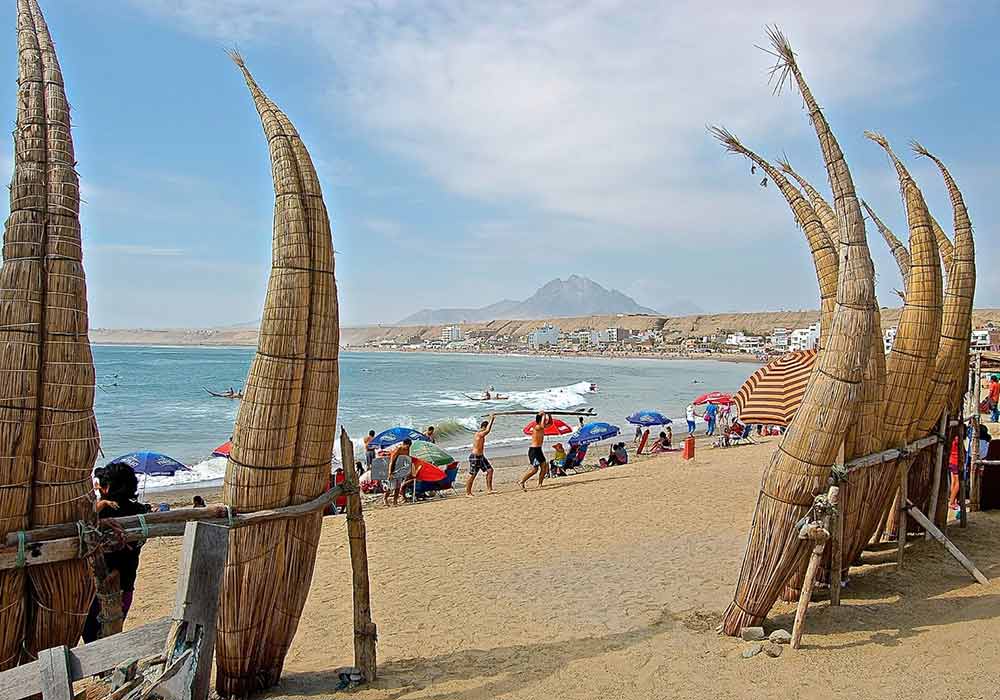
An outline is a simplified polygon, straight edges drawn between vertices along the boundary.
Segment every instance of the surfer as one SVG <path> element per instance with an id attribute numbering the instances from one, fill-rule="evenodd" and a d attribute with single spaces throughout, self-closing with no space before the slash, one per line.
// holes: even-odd
<path id="1" fill-rule="evenodd" d="M 526 492 L 525 483 L 538 472 L 538 486 L 541 488 L 548 473 L 548 463 L 542 449 L 544 439 L 545 429 L 552 424 L 552 418 L 546 412 L 539 412 L 535 418 L 535 423 L 531 428 L 530 434 L 531 444 L 528 451 L 528 457 L 531 467 L 521 478 L 519 484 L 522 490 Z"/>
<path id="2" fill-rule="evenodd" d="M 493 485 L 494 469 L 485 455 L 485 439 L 492 430 L 496 415 L 490 415 L 489 420 L 481 423 L 480 428 L 474 435 L 471 452 L 469 458 L 469 475 L 466 482 L 466 494 L 468 498 L 473 496 L 472 490 L 474 482 L 478 472 L 483 471 L 486 475 L 487 494 L 494 494 Z"/>
<path id="3" fill-rule="evenodd" d="M 388 470 L 388 478 L 384 495 L 384 505 L 388 506 L 390 491 L 392 492 L 393 499 L 392 506 L 398 505 L 399 497 L 405 482 L 411 478 L 409 471 L 405 476 L 397 476 L 395 472 L 395 466 L 399 457 L 409 455 L 412 442 L 410 438 L 406 438 L 392 450 L 389 457 Z"/>

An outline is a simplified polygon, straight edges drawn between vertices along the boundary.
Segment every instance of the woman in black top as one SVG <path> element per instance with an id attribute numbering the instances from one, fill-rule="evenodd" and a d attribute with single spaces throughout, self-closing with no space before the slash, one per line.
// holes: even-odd
<path id="1" fill-rule="evenodd" d="M 129 464 L 111 463 L 105 467 L 96 469 L 94 477 L 98 480 L 100 497 L 94 505 L 99 518 L 116 517 L 144 514 L 150 511 L 149 505 L 137 502 L 138 479 Z M 109 575 L 117 571 L 122 595 L 122 612 L 124 620 L 132 604 L 142 542 L 135 542 L 114 550 L 106 550 L 103 555 Z M 88 643 L 97 639 L 100 631 L 100 602 L 95 595 L 83 632 L 83 641 Z"/>

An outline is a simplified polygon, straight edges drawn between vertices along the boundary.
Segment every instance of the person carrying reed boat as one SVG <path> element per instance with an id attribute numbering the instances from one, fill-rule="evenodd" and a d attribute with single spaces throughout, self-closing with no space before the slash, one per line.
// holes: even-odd
<path id="1" fill-rule="evenodd" d="M 390 491 L 393 498 L 392 505 L 396 506 L 399 502 L 400 495 L 406 482 L 413 480 L 413 468 L 404 476 L 397 474 L 396 469 L 396 465 L 400 456 L 409 456 L 412 443 L 411 438 L 406 438 L 392 450 L 389 457 L 388 470 L 388 478 L 384 495 L 384 505 L 389 506 Z"/>
<path id="2" fill-rule="evenodd" d="M 138 480 L 132 467 L 119 461 L 95 470 L 94 475 L 97 481 L 100 495 L 94 506 L 98 519 L 144 514 L 150 511 L 149 505 L 137 501 Z M 109 574 L 118 576 L 118 581 L 121 591 L 122 619 L 126 618 L 133 601 L 142 542 L 124 543 L 118 548 L 104 552 L 103 557 Z M 88 643 L 97 639 L 101 629 L 101 602 L 95 595 L 82 632 L 83 642 Z"/>
<path id="3" fill-rule="evenodd" d="M 539 412 L 535 418 L 535 422 L 531 429 L 531 445 L 528 451 L 528 459 L 531 466 L 527 472 L 523 475 L 519 482 L 522 491 L 526 490 L 525 485 L 537 472 L 538 476 L 538 486 L 541 488 L 548 473 L 548 463 L 542 449 L 545 431 L 552 423 L 552 417 L 544 412 Z"/>
<path id="4" fill-rule="evenodd" d="M 485 455 L 485 440 L 491 431 L 495 421 L 495 415 L 490 414 L 488 421 L 483 421 L 480 425 L 480 429 L 475 433 L 469 458 L 469 475 L 466 482 L 466 494 L 468 498 L 473 496 L 472 490 L 475 478 L 480 471 L 485 473 L 487 493 L 491 494 L 495 493 L 493 487 L 494 469 Z"/>

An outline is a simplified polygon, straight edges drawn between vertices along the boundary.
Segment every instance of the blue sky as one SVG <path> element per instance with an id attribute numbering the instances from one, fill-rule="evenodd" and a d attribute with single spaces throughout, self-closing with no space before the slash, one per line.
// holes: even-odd
<path id="1" fill-rule="evenodd" d="M 861 194 L 899 235 L 905 221 L 893 172 L 877 147 L 862 138 L 863 128 L 883 131 L 901 154 L 914 137 L 946 161 L 964 192 L 976 228 L 979 266 L 978 306 L 1000 306 L 997 235 L 1000 147 L 994 127 L 1000 103 L 994 71 L 1000 8 L 996 3 L 839 2 L 836 14 L 802 2 L 727 3 L 598 2 L 436 3 L 304 0 L 41 0 L 68 82 L 84 196 L 85 259 L 93 327 L 209 326 L 245 322 L 259 317 L 268 270 L 273 197 L 264 139 L 245 86 L 223 49 L 237 45 L 260 83 L 294 121 L 316 161 L 333 223 L 344 322 L 391 322 L 422 307 L 485 305 L 501 298 L 524 298 L 552 277 L 581 273 L 657 309 L 685 298 L 710 311 L 816 308 L 817 289 L 806 245 L 777 190 L 760 188 L 743 160 L 726 154 L 705 132 L 706 124 L 723 124 L 768 157 L 785 153 L 807 178 L 826 186 L 816 143 L 796 93 L 771 94 L 763 26 L 775 22 L 784 29 L 846 152 Z M 0 75 L 8 75 L 0 116 L 13 125 L 16 63 L 13 2 L 0 9 L 9 49 L 0 55 Z M 950 207 L 936 169 L 905 154 L 938 220 L 951 222 Z M 873 226 L 868 227 L 883 304 L 893 304 L 899 274 Z M 2 163 L 10 171 L 10 141 Z"/>

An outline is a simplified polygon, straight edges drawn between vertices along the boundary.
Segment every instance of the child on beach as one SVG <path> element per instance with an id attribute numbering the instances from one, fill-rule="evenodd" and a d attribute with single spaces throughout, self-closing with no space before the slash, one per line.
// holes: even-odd
<path id="1" fill-rule="evenodd" d="M 144 514 L 150 511 L 149 505 L 137 502 L 138 480 L 131 466 L 121 463 L 111 463 L 105 467 L 96 469 L 94 475 L 97 481 L 100 495 L 94 506 L 98 518 L 117 517 Z M 121 592 L 122 620 L 126 618 L 133 601 L 142 542 L 127 543 L 120 548 L 104 552 L 103 557 L 109 574 L 117 574 Z M 101 627 L 100 617 L 101 609 L 99 598 L 95 597 L 91 605 L 82 634 L 85 643 L 97 640 Z"/>

